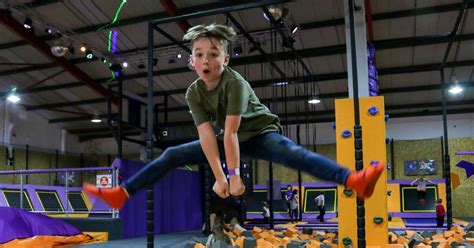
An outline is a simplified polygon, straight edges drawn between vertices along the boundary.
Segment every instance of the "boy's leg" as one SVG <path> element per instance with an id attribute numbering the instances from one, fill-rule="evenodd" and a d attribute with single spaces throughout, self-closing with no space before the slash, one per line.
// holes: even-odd
<path id="1" fill-rule="evenodd" d="M 106 201 L 112 208 L 121 208 L 129 197 L 142 188 L 157 181 L 173 169 L 188 164 L 192 164 L 205 163 L 207 160 L 201 148 L 199 141 L 195 141 L 166 149 L 161 155 L 149 163 L 143 168 L 119 186 L 109 189 L 99 189 L 93 185 L 89 184 L 84 184 L 83 189 L 87 192 Z"/>
<path id="2" fill-rule="evenodd" d="M 270 132 L 255 137 L 248 141 L 242 143 L 240 146 L 242 157 L 249 157 L 271 161 L 290 167 L 294 169 L 304 171 L 323 180 L 335 182 L 344 185 L 355 190 L 359 197 L 369 197 L 372 195 L 375 185 L 383 170 L 383 164 L 372 166 L 361 171 L 355 172 L 345 167 L 341 166 L 334 161 L 318 154 L 310 151 L 296 144 L 286 137 L 276 132 Z"/>

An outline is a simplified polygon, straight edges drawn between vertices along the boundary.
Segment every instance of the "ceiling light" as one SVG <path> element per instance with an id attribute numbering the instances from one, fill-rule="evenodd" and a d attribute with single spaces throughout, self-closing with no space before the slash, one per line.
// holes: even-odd
<path id="1" fill-rule="evenodd" d="M 313 98 L 309 100 L 308 103 L 311 104 L 317 104 L 321 102 L 321 100 L 317 98 Z"/>
<path id="2" fill-rule="evenodd" d="M 101 123 L 102 121 L 102 120 L 99 115 L 99 114 L 96 113 L 96 115 L 95 113 L 91 120 L 92 123 Z"/>
<path id="3" fill-rule="evenodd" d="M 291 27 L 291 33 L 294 34 L 298 31 L 299 27 L 297 25 L 293 24 Z"/>
<path id="4" fill-rule="evenodd" d="M 272 85 L 276 86 L 279 86 L 288 85 L 288 82 L 284 81 L 282 82 L 277 82 Z"/>
<path id="5" fill-rule="evenodd" d="M 20 101 L 21 100 L 18 95 L 17 95 L 13 93 L 12 93 L 8 95 L 7 100 L 13 103 L 16 103 Z"/>
<path id="6" fill-rule="evenodd" d="M 179 52 L 176 56 L 176 58 L 181 59 L 182 57 L 182 56 Z"/>
<path id="7" fill-rule="evenodd" d="M 462 92 L 464 89 L 458 85 L 457 84 L 453 85 L 449 90 L 449 93 L 453 94 L 457 94 Z"/>
<path id="8" fill-rule="evenodd" d="M 32 20 L 30 18 L 26 17 L 24 23 L 24 27 L 27 29 L 32 29 Z"/>
<path id="9" fill-rule="evenodd" d="M 90 60 L 94 59 L 94 55 L 91 50 L 87 50 L 86 53 L 86 58 Z"/>
<path id="10" fill-rule="evenodd" d="M 122 64 L 123 69 L 124 68 L 127 68 L 128 66 L 128 64 L 125 60 Z"/>
<path id="11" fill-rule="evenodd" d="M 21 99 L 16 93 L 17 88 L 15 87 L 13 87 L 10 93 L 7 97 L 7 99 L 9 102 L 16 103 L 20 101 Z"/>
<path id="12" fill-rule="evenodd" d="M 243 50 L 241 45 L 239 44 L 237 44 L 233 49 L 233 54 L 236 56 L 238 56 L 243 53 Z"/>
<path id="13" fill-rule="evenodd" d="M 87 50 L 86 46 L 82 45 L 80 48 L 81 52 L 84 52 L 84 54 Z"/>

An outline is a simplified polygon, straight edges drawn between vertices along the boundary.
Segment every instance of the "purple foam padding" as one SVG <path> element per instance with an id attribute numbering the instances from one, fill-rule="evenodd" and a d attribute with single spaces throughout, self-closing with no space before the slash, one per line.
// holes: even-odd
<path id="1" fill-rule="evenodd" d="M 37 213 L 32 213 L 16 208 L 0 207 L 0 230 L 3 230 L 0 234 L 0 244 L 8 242 L 15 239 L 19 239 L 28 238 L 36 236 L 68 236 L 80 234 L 82 232 L 75 227 L 61 220 L 56 219 Z"/>
<path id="2" fill-rule="evenodd" d="M 436 214 L 435 212 L 425 213 L 416 213 L 398 212 L 391 212 L 392 217 L 409 218 L 436 218 Z"/>
<path id="3" fill-rule="evenodd" d="M 312 219 L 316 220 L 316 217 L 320 214 L 318 213 L 310 214 L 304 213 L 302 215 L 303 219 Z M 336 218 L 336 213 L 330 213 L 326 212 L 324 216 L 325 219 L 329 219 Z"/>
<path id="4" fill-rule="evenodd" d="M 406 218 L 408 219 L 404 219 L 405 225 L 407 227 L 430 227 L 436 226 L 436 219 L 434 218 Z"/>
<path id="5" fill-rule="evenodd" d="M 465 152 L 455 152 L 456 155 L 474 155 L 474 151 L 467 151 Z"/>
<path id="6" fill-rule="evenodd" d="M 336 183 L 326 182 L 304 182 L 306 183 L 302 183 L 302 186 L 306 188 L 310 188 L 308 187 L 315 188 L 325 188 L 336 187 L 337 185 Z M 265 184 L 256 184 L 252 187 L 255 189 L 259 190 L 263 189 L 267 189 L 267 185 Z M 293 183 L 285 184 L 282 183 L 281 185 L 282 189 L 286 190 L 287 186 L 288 185 L 292 185 L 290 186 L 295 187 L 299 185 L 297 183 Z"/>

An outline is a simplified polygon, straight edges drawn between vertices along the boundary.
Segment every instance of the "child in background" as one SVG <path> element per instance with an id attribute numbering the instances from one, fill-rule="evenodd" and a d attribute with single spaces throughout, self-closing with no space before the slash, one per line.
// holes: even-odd
<path id="1" fill-rule="evenodd" d="M 445 209 L 442 203 L 442 199 L 441 198 L 437 200 L 436 209 L 437 223 L 437 227 L 443 227 L 445 215 Z"/>

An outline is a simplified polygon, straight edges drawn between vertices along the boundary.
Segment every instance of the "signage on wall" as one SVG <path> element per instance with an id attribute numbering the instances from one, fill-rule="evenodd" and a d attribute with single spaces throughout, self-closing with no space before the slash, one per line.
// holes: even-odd
<path id="1" fill-rule="evenodd" d="M 96 183 L 98 188 L 111 188 L 112 186 L 112 175 L 108 174 L 106 175 L 96 175 Z"/>
<path id="2" fill-rule="evenodd" d="M 404 171 L 406 176 L 427 175 L 436 175 L 437 169 L 437 165 L 435 160 L 433 159 L 424 159 L 422 160 L 406 160 L 404 163 Z"/>

